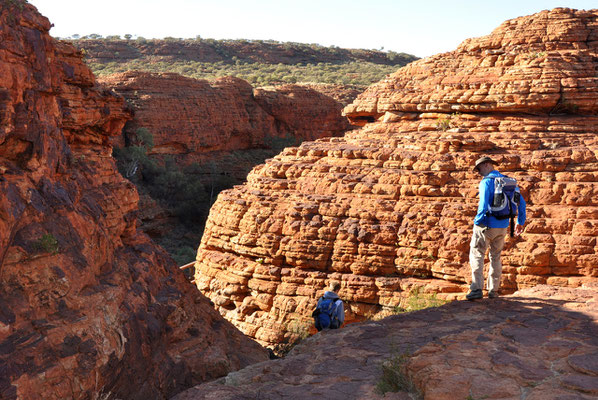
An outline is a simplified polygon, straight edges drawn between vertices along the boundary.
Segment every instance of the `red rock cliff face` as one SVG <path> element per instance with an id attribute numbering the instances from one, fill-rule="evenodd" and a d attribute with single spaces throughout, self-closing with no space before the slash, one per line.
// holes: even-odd
<path id="1" fill-rule="evenodd" d="M 133 135 L 139 127 L 147 128 L 154 137 L 153 154 L 175 156 L 181 163 L 202 162 L 233 151 L 264 147 L 277 138 L 292 137 L 298 141 L 309 140 L 327 136 L 338 136 L 350 128 L 347 118 L 341 115 L 342 104 L 332 98 L 306 86 L 292 85 L 254 89 L 248 82 L 231 77 L 217 79 L 213 82 L 193 79 L 170 73 L 149 73 L 132 71 L 103 78 L 101 82 L 126 98 L 134 112 L 134 119 L 125 127 L 125 135 Z"/>
<path id="2" fill-rule="evenodd" d="M 344 113 L 364 127 L 341 138 L 322 139 L 289 149 L 251 172 L 247 184 L 222 193 L 212 209 L 196 261 L 197 286 L 214 301 L 221 313 L 247 334 L 269 345 L 294 335 L 301 324 L 310 324 L 310 312 L 330 279 L 342 281 L 340 296 L 347 301 L 347 320 L 362 319 L 401 303 L 415 285 L 449 299 L 463 295 L 470 278 L 468 252 L 473 218 L 477 208 L 478 176 L 470 170 L 475 159 L 486 153 L 499 161 L 501 172 L 517 178 L 528 205 L 528 221 L 523 237 L 508 240 L 503 256 L 503 292 L 544 284 L 576 287 L 598 275 L 598 12 L 557 9 L 505 22 L 490 35 L 465 41 L 457 50 L 412 63 L 365 91 Z"/>
<path id="3" fill-rule="evenodd" d="M 131 184 L 117 173 L 111 154 L 110 137 L 119 134 L 130 115 L 125 110 L 123 100 L 98 87 L 90 70 L 83 64 L 81 54 L 74 47 L 49 37 L 50 23 L 29 4 L 1 1 L 0 17 L 0 398 L 49 399 L 118 397 L 130 399 L 163 398 L 201 381 L 223 375 L 231 370 L 265 358 L 264 350 L 243 336 L 210 307 L 209 301 L 188 284 L 169 258 L 136 228 L 137 193 Z"/>

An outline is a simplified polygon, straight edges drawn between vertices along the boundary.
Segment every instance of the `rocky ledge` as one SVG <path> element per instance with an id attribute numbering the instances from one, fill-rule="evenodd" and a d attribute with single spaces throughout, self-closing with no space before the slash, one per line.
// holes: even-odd
<path id="1" fill-rule="evenodd" d="M 339 330 L 322 332 L 302 342 L 284 359 L 255 364 L 211 383 L 201 385 L 180 394 L 172 400 L 195 400 L 294 399 L 319 398 L 344 400 L 351 399 L 411 399 L 444 400 L 467 399 L 584 400 L 595 399 L 598 395 L 598 284 L 573 289 L 541 285 L 497 299 L 486 299 L 474 302 L 456 301 L 439 307 L 348 326 Z M 385 383 L 383 368 L 389 378 L 400 377 L 410 390 L 379 394 Z"/>

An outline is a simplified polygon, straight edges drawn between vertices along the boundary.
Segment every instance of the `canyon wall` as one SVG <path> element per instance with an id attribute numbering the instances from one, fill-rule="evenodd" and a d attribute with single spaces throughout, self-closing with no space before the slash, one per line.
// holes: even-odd
<path id="1" fill-rule="evenodd" d="M 321 139 L 290 148 L 250 172 L 247 184 L 222 192 L 212 208 L 197 256 L 195 280 L 199 289 L 212 299 L 222 315 L 263 344 L 272 345 L 298 336 L 311 322 L 310 315 L 327 282 L 341 280 L 340 296 L 347 302 L 346 321 L 373 317 L 403 303 L 414 287 L 450 299 L 462 297 L 470 279 L 468 252 L 473 218 L 476 212 L 479 177 L 471 170 L 475 160 L 486 153 L 499 162 L 498 170 L 517 179 L 528 205 L 524 235 L 508 239 L 503 256 L 502 294 L 541 284 L 578 287 L 598 276 L 598 12 L 560 8 L 504 22 L 488 36 L 466 40 L 455 51 L 416 61 L 367 89 L 344 112 L 360 129 L 339 137 Z"/>
<path id="2" fill-rule="evenodd" d="M 171 73 L 151 73 L 132 71 L 113 75 L 100 79 L 101 83 L 125 97 L 134 114 L 134 118 L 125 126 L 124 135 L 134 138 L 138 128 L 147 128 L 155 140 L 152 155 L 169 155 L 174 157 L 182 164 L 212 160 L 232 152 L 258 148 L 269 148 L 277 139 L 288 139 L 298 143 L 323 137 L 340 135 L 350 128 L 347 118 L 341 115 L 343 105 L 333 98 L 303 85 L 284 85 L 273 87 L 254 88 L 244 80 L 232 77 L 219 78 L 212 82 L 185 77 Z M 341 91 L 332 89 L 341 98 Z"/>
<path id="3" fill-rule="evenodd" d="M 160 244 L 182 265 L 193 261 L 206 218 L 218 192 L 244 182 L 251 169 L 277 154 L 285 147 L 326 136 L 339 136 L 352 127 L 342 113 L 343 106 L 357 96 L 355 89 L 338 85 L 300 85 L 290 84 L 273 87 L 254 88 L 246 81 L 232 77 L 219 78 L 211 82 L 184 77 L 174 73 L 151 73 L 130 71 L 98 79 L 101 83 L 124 97 L 134 117 L 126 123 L 122 136 L 114 137 L 115 155 L 120 171 L 136 185 L 142 195 L 141 229 Z M 149 136 L 153 145 L 144 155 L 137 154 L 138 145 L 145 142 Z"/>
<path id="4" fill-rule="evenodd" d="M 166 398 L 194 384 L 223 375 L 232 370 L 268 358 L 265 350 L 242 334 L 213 310 L 210 301 L 189 284 L 170 258 L 136 228 L 138 195 L 132 184 L 116 172 L 110 140 L 121 132 L 130 114 L 125 108 L 123 99 L 98 86 L 93 75 L 83 62 L 81 53 L 75 47 L 49 37 L 50 22 L 24 1 L 3 1 L 0 5 L 0 396 L 6 399 Z"/>

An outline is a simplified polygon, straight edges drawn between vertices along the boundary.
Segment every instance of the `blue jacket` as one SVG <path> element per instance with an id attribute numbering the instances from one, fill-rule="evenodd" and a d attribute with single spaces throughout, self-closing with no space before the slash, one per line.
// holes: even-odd
<path id="1" fill-rule="evenodd" d="M 343 324 L 344 322 L 344 308 L 343 303 L 335 292 L 330 291 L 326 291 L 323 296 L 319 299 L 317 305 L 319 306 L 320 302 L 324 299 L 335 299 L 335 306 L 336 316 L 339 322 L 339 326 Z"/>
<path id="2" fill-rule="evenodd" d="M 474 220 L 474 225 L 483 225 L 492 228 L 505 228 L 509 226 L 509 219 L 498 220 L 494 217 L 486 215 L 490 208 L 491 202 L 494 196 L 494 182 L 492 178 L 504 176 L 494 169 L 485 177 L 481 181 L 479 185 L 479 204 L 477 214 Z M 523 197 L 521 195 L 518 210 L 517 223 L 520 225 L 524 225 L 526 220 L 526 204 Z"/>

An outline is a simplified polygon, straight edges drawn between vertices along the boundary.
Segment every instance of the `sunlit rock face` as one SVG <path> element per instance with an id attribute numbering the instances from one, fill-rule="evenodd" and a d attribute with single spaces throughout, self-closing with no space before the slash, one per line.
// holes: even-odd
<path id="1" fill-rule="evenodd" d="M 276 140 L 285 139 L 298 143 L 323 137 L 341 135 L 351 127 L 346 117 L 341 115 L 343 105 L 333 97 L 343 98 L 343 91 L 326 88 L 330 96 L 304 85 L 285 85 L 274 87 L 253 88 L 249 83 L 241 79 L 232 77 L 219 78 L 212 82 L 185 77 L 172 73 L 152 73 L 131 71 L 102 78 L 100 82 L 125 97 L 135 115 L 125 128 L 123 139 L 134 137 L 138 128 L 146 128 L 152 135 L 154 140 L 153 155 L 174 157 L 181 164 L 216 160 L 236 151 L 271 147 Z"/>
<path id="2" fill-rule="evenodd" d="M 475 160 L 485 153 L 499 161 L 499 171 L 516 178 L 528 203 L 528 221 L 523 237 L 508 239 L 503 256 L 503 293 L 540 284 L 576 287 L 598 275 L 598 11 L 556 9 L 505 22 L 488 36 L 466 40 L 455 51 L 416 61 L 369 88 L 344 110 L 349 119 L 364 126 L 339 138 L 321 139 L 288 149 L 250 173 L 247 184 L 222 193 L 212 209 L 196 261 L 196 281 L 199 288 L 214 301 L 220 312 L 244 332 L 268 345 L 295 335 L 297 326 L 310 323 L 309 314 L 329 280 L 341 280 L 340 296 L 347 302 L 347 321 L 362 319 L 399 305 L 416 285 L 447 299 L 463 295 L 470 278 L 468 252 L 473 218 L 477 208 L 478 176 L 471 170 Z"/>
<path id="3" fill-rule="evenodd" d="M 165 398 L 202 381 L 217 377 L 266 357 L 265 350 L 244 336 L 212 309 L 209 301 L 188 283 L 169 257 L 136 228 L 138 195 L 133 186 L 117 172 L 111 153 L 110 138 L 119 134 L 130 116 L 123 99 L 97 86 L 94 76 L 82 61 L 82 54 L 69 44 L 57 41 L 49 36 L 50 23 L 32 6 L 20 1 L 1 1 L 0 6 L 0 385 L 0 398 L 7 399 Z"/>

